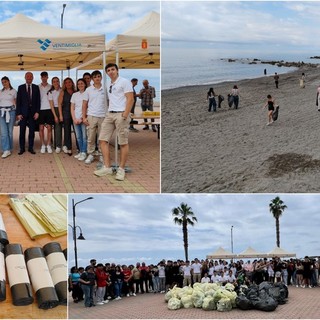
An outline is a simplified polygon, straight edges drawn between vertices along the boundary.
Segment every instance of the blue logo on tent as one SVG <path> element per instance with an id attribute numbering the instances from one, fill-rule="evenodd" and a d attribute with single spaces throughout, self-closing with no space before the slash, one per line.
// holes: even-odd
<path id="1" fill-rule="evenodd" d="M 51 43 L 52 42 L 48 39 L 45 39 L 44 41 L 40 39 L 38 39 L 37 42 L 41 45 L 40 48 L 44 51 L 46 51 L 49 46 Z"/>

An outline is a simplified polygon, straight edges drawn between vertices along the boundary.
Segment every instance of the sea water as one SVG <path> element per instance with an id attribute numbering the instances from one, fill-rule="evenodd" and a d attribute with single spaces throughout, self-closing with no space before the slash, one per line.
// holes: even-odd
<path id="1" fill-rule="evenodd" d="M 161 77 L 161 90 L 192 85 L 206 85 L 215 84 L 226 81 L 230 81 L 236 84 L 236 80 L 257 78 L 264 75 L 264 68 L 269 76 L 275 73 L 281 74 L 296 70 L 296 67 L 280 67 L 269 64 L 261 64 L 258 60 L 257 64 L 248 64 L 254 59 L 283 61 L 296 62 L 301 61 L 305 62 L 318 63 L 319 60 L 310 59 L 310 56 L 303 54 L 282 54 L 264 55 L 260 53 L 246 52 L 238 52 L 235 50 L 231 52 L 227 52 L 203 48 L 176 48 L 162 47 Z M 228 62 L 228 58 L 237 60 L 234 62 Z"/>

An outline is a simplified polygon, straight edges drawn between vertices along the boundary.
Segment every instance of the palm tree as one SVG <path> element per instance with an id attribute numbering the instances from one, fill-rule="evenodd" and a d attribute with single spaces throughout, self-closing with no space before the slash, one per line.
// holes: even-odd
<path id="1" fill-rule="evenodd" d="M 197 222 L 197 218 L 195 217 L 191 207 L 188 207 L 188 205 L 184 203 L 180 203 L 180 207 L 174 208 L 172 210 L 172 214 L 175 218 L 173 220 L 175 224 L 182 225 L 183 238 L 185 254 L 185 259 L 188 260 L 188 225 L 194 226 L 195 222 Z"/>
<path id="2" fill-rule="evenodd" d="M 279 219 L 282 214 L 287 207 L 281 199 L 278 196 L 272 200 L 271 201 L 269 205 L 269 209 L 276 221 L 276 235 L 277 247 L 280 247 L 280 226 Z"/>

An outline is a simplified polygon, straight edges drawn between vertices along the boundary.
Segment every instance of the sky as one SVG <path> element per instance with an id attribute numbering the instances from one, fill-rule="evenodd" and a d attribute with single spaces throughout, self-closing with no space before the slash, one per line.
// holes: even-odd
<path id="1" fill-rule="evenodd" d="M 64 29 L 76 30 L 95 33 L 105 34 L 107 43 L 118 34 L 125 31 L 151 11 L 155 11 L 160 13 L 160 5 L 159 1 L 150 1 L 146 2 L 136 1 L 98 1 L 94 2 L 84 1 L 40 1 L 36 2 L 32 1 L 0 1 L 0 23 L 4 22 L 19 13 L 23 14 L 36 21 L 42 23 L 57 27 L 61 27 L 61 15 L 64 2 L 66 6 L 63 17 L 63 25 Z M 160 88 L 160 70 L 120 70 L 120 75 L 129 79 L 135 77 L 139 79 L 139 83 L 136 89 L 142 88 L 142 79 L 148 79 L 150 84 L 159 92 Z M 0 77 L 7 75 L 10 79 L 12 84 L 15 89 L 24 82 L 24 71 L 20 72 L 0 72 Z M 34 72 L 34 83 L 40 83 L 40 72 Z M 53 76 L 61 77 L 61 72 L 49 72 L 49 83 Z M 70 76 L 75 79 L 75 71 L 71 71 Z M 67 76 L 66 70 L 63 77 Z M 82 70 L 79 74 L 82 75 Z"/>
<path id="2" fill-rule="evenodd" d="M 171 47 L 212 48 L 220 48 L 221 46 L 235 50 L 255 50 L 275 52 L 292 50 L 297 52 L 312 51 L 319 55 L 320 47 L 319 43 L 320 31 L 318 27 L 320 16 L 320 2 L 316 1 L 309 2 L 305 1 L 231 1 L 215 2 L 201 1 L 197 2 L 191 1 L 180 2 L 170 1 L 162 1 L 161 17 L 162 23 L 162 48 Z"/>
<path id="3" fill-rule="evenodd" d="M 304 194 L 197 194 L 119 195 L 83 194 L 81 195 L 69 195 L 69 223 L 72 224 L 72 200 L 76 203 L 91 196 L 95 199 L 85 201 L 76 205 L 76 225 L 80 227 L 86 240 L 77 240 L 78 256 L 78 266 L 86 266 L 92 258 L 102 263 L 111 262 L 122 264 L 135 264 L 136 262 L 157 263 L 162 259 L 184 259 L 184 253 L 181 227 L 174 224 L 171 212 L 183 202 L 190 206 L 198 220 L 194 227 L 189 227 L 189 258 L 205 259 L 207 255 L 217 250 L 221 246 L 225 249 L 231 251 L 231 226 L 233 226 L 233 253 L 240 253 L 250 246 L 261 252 L 270 252 L 276 245 L 275 220 L 269 210 L 269 202 L 277 196 L 283 200 L 287 207 L 280 219 L 280 247 L 287 251 L 296 253 L 298 258 L 307 255 L 320 255 L 320 246 L 318 237 L 320 220 L 320 194 Z M 69 227 L 69 266 L 74 265 L 74 257 L 72 233 L 73 228 Z M 80 229 L 76 228 L 78 238 Z"/>

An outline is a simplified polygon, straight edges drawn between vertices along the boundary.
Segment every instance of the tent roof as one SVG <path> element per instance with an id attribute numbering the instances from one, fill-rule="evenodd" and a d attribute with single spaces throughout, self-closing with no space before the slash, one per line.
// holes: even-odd
<path id="1" fill-rule="evenodd" d="M 290 253 L 279 247 L 275 247 L 273 250 L 268 253 L 268 257 L 275 257 L 273 256 L 282 257 L 294 257 L 297 255 L 294 253 Z"/>
<path id="2" fill-rule="evenodd" d="M 17 14 L 16 16 L 0 24 L 0 70 L 5 71 L 26 70 L 30 71 L 35 70 L 63 70 L 77 67 L 81 64 L 98 56 L 105 50 L 105 36 L 102 34 L 89 33 L 63 29 L 39 23 L 21 14 Z"/>
<path id="3" fill-rule="evenodd" d="M 258 258 L 265 257 L 268 255 L 264 253 L 261 253 L 257 251 L 251 247 L 249 246 L 248 248 L 239 254 L 238 253 L 237 258 L 253 258 L 257 257 Z"/>
<path id="4" fill-rule="evenodd" d="M 118 65 L 120 69 L 156 69 L 160 68 L 160 16 L 157 12 L 152 11 L 123 33 L 118 35 L 106 44 L 106 50 L 107 54 L 106 58 L 108 64 L 110 62 L 117 63 L 117 53 L 118 55 Z M 98 58 L 86 64 L 82 65 L 77 69 L 85 69 L 90 70 L 102 68 L 101 58 Z"/>
<path id="5" fill-rule="evenodd" d="M 205 257 L 208 259 L 230 259 L 236 257 L 236 255 L 232 253 L 231 252 L 226 250 L 221 247 L 219 247 L 216 251 L 211 254 L 210 254 Z"/>

